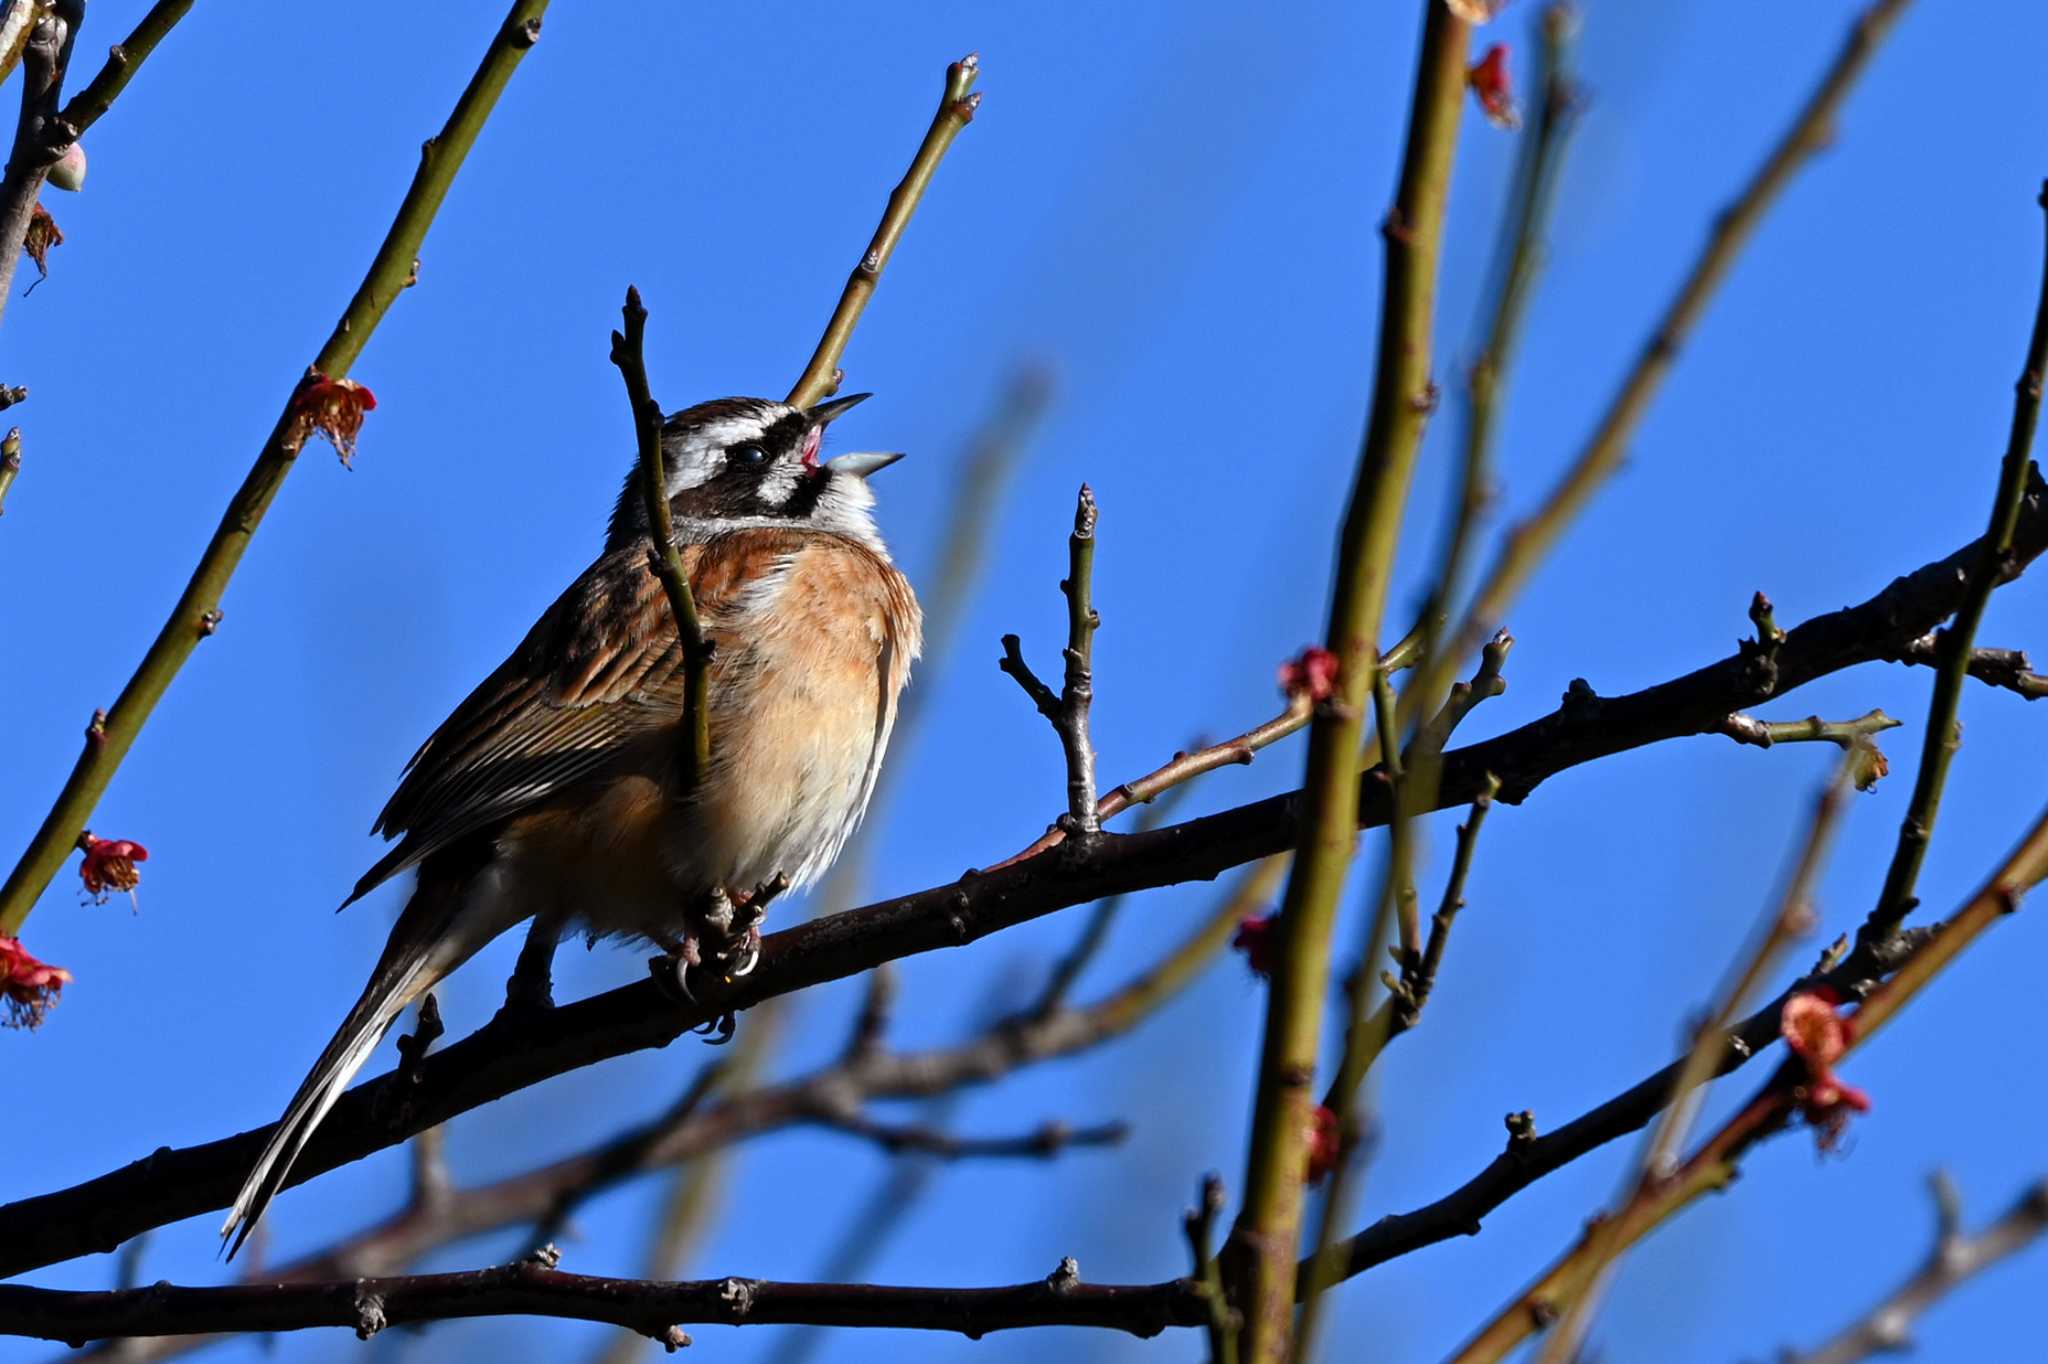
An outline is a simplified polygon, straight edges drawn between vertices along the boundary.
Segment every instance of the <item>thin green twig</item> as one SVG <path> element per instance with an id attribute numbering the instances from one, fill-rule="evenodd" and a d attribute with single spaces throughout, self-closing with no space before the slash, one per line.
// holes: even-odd
<path id="1" fill-rule="evenodd" d="M 228 583 L 298 454 L 295 405 L 288 400 L 255 462 L 233 499 L 170 615 L 101 726 L 97 726 L 57 799 L 0 891 L 0 933 L 13 935 L 63 864 L 115 772 L 173 678 L 210 630 Z M 516 0 L 441 132 L 425 144 L 414 179 L 367 273 L 311 367 L 333 379 L 344 378 L 392 304 L 414 276 L 419 249 L 455 175 L 519 62 L 536 43 L 547 0 Z"/>
<path id="2" fill-rule="evenodd" d="M 2016 569 L 2011 557 L 2013 539 L 2027 485 L 2027 469 L 2043 396 L 2044 370 L 2048 370 L 2048 265 L 2044 265 L 2039 299 L 2023 370 L 2017 383 L 2010 434 L 1978 562 L 1972 567 L 1964 599 L 1951 624 L 1937 634 L 1936 677 L 1915 785 L 1878 901 L 1859 933 L 1859 946 L 1868 948 L 1893 934 L 1916 904 L 1914 892 L 1933 829 L 1948 771 L 1960 740 L 1956 716 L 1972 662 L 1975 636 L 1992 591 Z M 2044 186 L 2038 203 L 2048 215 L 2048 184 Z"/>
<path id="3" fill-rule="evenodd" d="M 839 362 L 887 263 L 952 141 L 976 114 L 981 96 L 969 93 L 979 74 L 978 55 L 972 54 L 948 66 L 940 105 L 905 177 L 891 193 L 885 213 L 867 249 L 852 272 L 817 347 L 786 401 L 804 409 L 837 391 L 840 379 Z"/>

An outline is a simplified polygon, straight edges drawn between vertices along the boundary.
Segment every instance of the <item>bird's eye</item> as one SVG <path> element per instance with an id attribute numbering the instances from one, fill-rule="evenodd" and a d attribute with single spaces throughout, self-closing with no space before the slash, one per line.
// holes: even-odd
<path id="1" fill-rule="evenodd" d="M 758 445 L 748 444 L 732 448 L 729 452 L 729 458 L 734 464 L 748 468 L 758 467 L 766 463 L 768 456 L 764 449 Z"/>

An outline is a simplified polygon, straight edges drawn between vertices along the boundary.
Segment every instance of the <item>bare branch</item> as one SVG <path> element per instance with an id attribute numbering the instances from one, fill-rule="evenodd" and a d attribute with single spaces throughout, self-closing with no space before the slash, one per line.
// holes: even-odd
<path id="1" fill-rule="evenodd" d="M 1101 1147 L 1121 1144 L 1129 1135 L 1130 1125 L 1121 1120 L 1078 1127 L 1053 1119 L 1026 1134 L 1002 1137 L 961 1137 L 924 1123 L 890 1124 L 859 1114 L 825 1117 L 819 1121 L 823 1127 L 868 1140 L 890 1154 L 916 1153 L 949 1161 L 966 1159 L 1005 1158 L 1049 1159 L 1073 1147 Z"/>
<path id="2" fill-rule="evenodd" d="M 1937 1210 L 1937 1237 L 1923 1266 L 1857 1321 L 1823 1345 L 1807 1353 L 1785 1352 L 1779 1364 L 1852 1364 L 1875 1355 L 1904 1353 L 1912 1351 L 1911 1326 L 1920 1316 L 1979 1273 L 2036 1243 L 2048 1230 L 2048 1180 L 2030 1186 L 2005 1213 L 1974 1236 L 1962 1233 L 1954 1185 L 1938 1173 L 1933 1180 Z"/>
<path id="3" fill-rule="evenodd" d="M 101 734 L 82 751 L 64 787 L 0 891 L 0 933 L 13 934 L 63 864 L 93 810 L 159 700 L 205 634 L 202 623 L 216 618 L 227 584 L 298 455 L 299 424 L 294 402 L 288 400 L 255 462 L 231 502 L 176 605 L 109 713 Z M 424 145 L 418 170 L 363 281 L 311 367 L 328 379 L 343 379 L 410 278 L 426 233 L 458 170 L 518 64 L 537 41 L 547 0 L 515 0 L 441 132 Z"/>
<path id="4" fill-rule="evenodd" d="M 2048 260 L 2044 262 L 2030 341 L 2016 389 L 2010 433 L 1989 515 L 1989 525 L 1975 561 L 1969 566 L 1967 589 L 1951 623 L 1939 636 L 1940 656 L 1913 793 L 1878 900 L 1858 935 L 1858 947 L 1868 947 L 1894 932 L 1916 904 L 1914 893 L 1936 818 L 1949 766 L 1961 741 L 1956 716 L 1969 670 L 1976 632 L 1994 588 L 2018 571 L 2012 551 L 2032 468 L 2030 456 L 2048 368 Z M 2048 183 L 2044 183 L 2038 200 L 2048 225 Z"/>
<path id="5" fill-rule="evenodd" d="M 794 407 L 807 408 L 837 391 L 841 377 L 838 365 L 881 275 L 939 165 L 957 134 L 973 119 L 981 97 L 970 92 L 979 73 L 978 55 L 971 53 L 948 67 L 940 105 L 905 177 L 892 192 L 882 219 L 864 254 L 850 276 L 825 331 L 804 371 L 786 399 Z"/>
<path id="6" fill-rule="evenodd" d="M 684 793 L 693 788 L 710 762 L 707 690 L 713 648 L 703 629 L 686 573 L 676 547 L 661 451 L 662 411 L 651 393 L 644 361 L 644 336 L 647 313 L 636 288 L 629 286 L 623 310 L 624 331 L 612 333 L 611 360 L 620 370 L 627 391 L 638 449 L 642 496 L 650 530 L 649 566 L 663 584 L 684 655 L 684 702 L 679 728 L 690 739 L 685 758 Z"/>
<path id="7" fill-rule="evenodd" d="M 1105 835 L 1072 855 L 1028 861 L 787 929 L 766 939 L 760 966 L 722 1006 L 740 1009 L 912 954 L 953 946 L 1106 895 L 1212 876 L 1286 849 L 1295 835 L 1299 794 L 1291 792 L 1142 834 Z M 1713 733 L 1731 711 L 1860 663 L 1875 662 L 1937 625 L 1956 606 L 1974 543 L 1895 580 L 1869 601 L 1806 621 L 1788 633 L 1766 669 L 1752 648 L 1631 695 L 1604 698 L 1573 692 L 1558 710 L 1508 733 L 1446 754 L 1437 808 L 1470 802 L 1491 773 L 1501 780 L 1500 800 L 1517 804 L 1552 774 L 1616 753 L 1681 736 Z M 429 1058 L 407 1120 L 395 1128 L 375 1116 L 388 1075 L 362 1083 L 340 1100 L 302 1156 L 294 1173 L 311 1178 L 520 1088 L 611 1056 L 666 1044 L 706 1017 L 671 1005 L 649 981 L 558 1008 L 537 1028 L 489 1026 Z M 226 1205 L 267 1135 L 266 1128 L 202 1145 L 169 1150 L 73 1188 L 0 1205 L 0 1278 L 115 1245 L 143 1229 Z M 1414 1232 L 1442 1240 L 1527 1183 L 1510 1170 L 1483 1177 L 1448 1203 L 1449 1221 L 1395 1219 L 1347 1254 L 1370 1255 Z M 1540 1147 L 1560 1162 L 1639 1126 L 1660 1107 L 1675 1070 L 1591 1113 L 1566 1141 Z M 2035 481 L 2024 506 L 2014 552 L 2022 565 L 2048 549 L 2048 488 Z M 1360 782 L 1360 827 L 1383 824 L 1390 812 L 1380 779 L 1369 773 Z M 1876 973 L 1868 963 L 1839 979 L 1852 984 Z M 1776 1034 L 1771 1010 L 1756 1046 Z"/>
<path id="8" fill-rule="evenodd" d="M 1967 669 L 1968 675 L 1992 686 L 2012 691 L 2029 701 L 2048 695 L 2048 677 L 2034 671 L 2029 655 L 2023 650 L 1991 648 L 1971 649 Z M 1924 635 L 1908 644 L 1899 654 L 1896 661 L 1927 666 L 1938 666 L 1941 658 L 1943 630 Z"/>
<path id="9" fill-rule="evenodd" d="M 1092 639 L 1100 619 L 1092 604 L 1092 576 L 1097 508 L 1091 489 L 1084 483 L 1079 490 L 1070 548 L 1069 575 L 1060 585 L 1069 605 L 1069 631 L 1062 691 L 1056 693 L 1034 673 L 1022 656 L 1020 637 L 1011 633 L 1001 637 L 1004 653 L 998 667 L 1015 681 L 1051 725 L 1062 745 L 1067 773 L 1068 811 L 1061 822 L 1066 832 L 1089 838 L 1101 832 L 1096 794 L 1095 755 L 1089 732 L 1089 714 L 1092 701 Z"/>
<path id="10" fill-rule="evenodd" d="M 214 1287 L 157 1286 L 108 1292 L 72 1292 L 0 1283 L 0 1332 L 75 1344 L 114 1337 L 290 1331 L 324 1326 L 351 1329 L 364 1339 L 390 1326 L 455 1318 L 514 1315 L 553 1317 L 616 1324 L 673 1347 L 689 1343 L 680 1324 L 768 1325 L 793 1324 L 940 1330 L 976 1337 L 1003 1329 L 1056 1325 L 1102 1327 L 1144 1336 L 1206 1320 L 1207 1306 L 1196 1287 L 1184 1279 L 1144 1285 L 1096 1285 L 1057 1270 L 1047 1278 L 1001 1288 L 972 1289 L 788 1283 L 736 1278 L 668 1283 L 584 1276 L 551 1269 L 540 1259 L 463 1273 Z"/>

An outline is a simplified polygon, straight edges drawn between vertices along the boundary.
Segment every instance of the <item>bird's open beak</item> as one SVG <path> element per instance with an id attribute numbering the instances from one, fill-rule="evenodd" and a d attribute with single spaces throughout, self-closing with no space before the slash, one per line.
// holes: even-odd
<path id="1" fill-rule="evenodd" d="M 895 463 L 904 457 L 903 452 L 854 452 L 840 455 L 824 463 L 823 468 L 834 473 L 843 473 L 865 479 L 874 473 Z"/>
<path id="2" fill-rule="evenodd" d="M 821 426 L 828 425 L 839 416 L 872 396 L 871 393 L 864 392 L 834 399 L 814 405 L 807 414 L 815 425 Z"/>

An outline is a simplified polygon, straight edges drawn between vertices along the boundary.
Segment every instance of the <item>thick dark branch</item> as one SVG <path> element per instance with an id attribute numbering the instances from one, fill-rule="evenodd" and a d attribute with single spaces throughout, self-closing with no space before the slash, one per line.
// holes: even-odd
<path id="1" fill-rule="evenodd" d="M 1105 895 L 1209 877 L 1292 846 L 1298 797 L 1289 793 L 1142 834 L 1104 834 L 1087 845 L 819 920 L 770 936 L 760 965 L 729 1002 L 735 1009 L 872 968 L 884 961 L 951 946 Z M 1490 772 L 1502 779 L 1501 799 L 1514 803 L 1560 771 L 1624 750 L 1685 735 L 1715 732 L 1727 714 L 1849 666 L 1886 659 L 1940 623 L 1960 602 L 1966 567 L 1979 551 L 1974 543 L 1897 581 L 1867 602 L 1804 622 L 1767 655 L 1752 647 L 1677 679 L 1623 697 L 1600 698 L 1576 688 L 1557 711 L 1512 732 L 1446 754 L 1438 807 L 1470 803 Z M 706 1016 L 670 1006 L 650 980 L 562 1007 L 535 1028 L 491 1026 L 427 1058 L 408 1106 L 381 1101 L 392 1077 L 367 1081 L 343 1097 L 299 1160 L 294 1174 L 305 1179 L 370 1154 L 456 1115 L 570 1069 L 673 1040 Z M 0 1277 L 114 1246 L 141 1230 L 226 1205 L 267 1136 L 267 1127 L 191 1148 L 169 1149 L 80 1186 L 0 1206 Z M 1510 1193 L 1582 1152 L 1642 1125 L 1669 1093 L 1673 1069 L 1549 1139 L 1539 1152 L 1505 1156 L 1471 1196 L 1454 1195 L 1448 1217 L 1382 1224 L 1355 1243 L 1354 1255 L 1383 1258 L 1420 1233 L 1422 1245 L 1463 1230 Z M 2015 535 L 2015 563 L 2029 562 L 2048 546 L 2048 495 L 2036 474 Z M 1360 823 L 1374 827 L 1388 818 L 1384 788 L 1370 773 L 1362 782 Z M 1757 1046 L 1768 1040 L 1776 1015 L 1769 1010 Z M 402 1108 L 403 1121 L 378 1116 Z"/>
<path id="2" fill-rule="evenodd" d="M 22 87 L 21 108 L 4 178 L 0 180 L 0 313 L 4 313 L 25 237 L 47 174 L 75 137 L 58 132 L 61 91 L 77 30 L 84 17 L 85 0 L 58 0 L 34 15 L 21 59 Z M 18 6 L 27 7 L 31 0 L 15 0 Z"/>
<path id="3" fill-rule="evenodd" d="M 0 1332 L 75 1344 L 114 1337 L 266 1332 L 342 1326 L 366 1338 L 389 1326 L 457 1318 L 522 1315 L 601 1322 L 631 1329 L 672 1347 L 689 1343 L 680 1324 L 762 1325 L 789 1324 L 940 1330 L 976 1337 L 1003 1329 L 1059 1325 L 1111 1328 L 1142 1337 L 1207 1320 L 1207 1305 L 1196 1286 L 1184 1280 L 1142 1285 L 1098 1285 L 1079 1282 L 1068 1261 L 1044 1279 L 1007 1287 L 971 1289 L 789 1283 L 736 1278 L 670 1283 L 572 1275 L 533 1261 L 469 1272 L 296 1284 L 271 1283 L 222 1287 L 155 1287 L 104 1292 L 75 1292 L 0 1284 Z"/>

